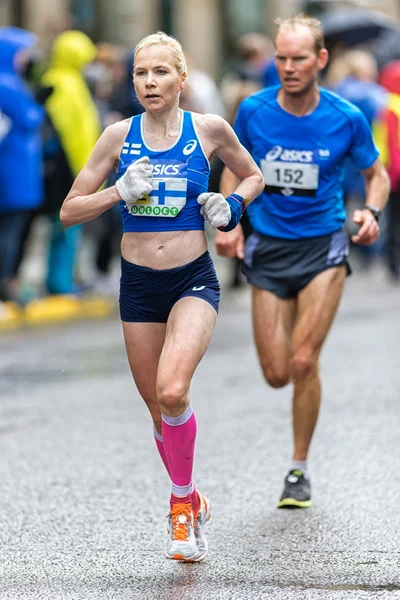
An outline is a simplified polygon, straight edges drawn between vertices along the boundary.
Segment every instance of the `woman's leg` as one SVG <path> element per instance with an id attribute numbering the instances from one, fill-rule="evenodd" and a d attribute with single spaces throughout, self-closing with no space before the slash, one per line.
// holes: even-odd
<path id="1" fill-rule="evenodd" d="M 132 374 L 136 385 L 139 392 L 146 404 L 153 420 L 154 427 L 153 431 L 156 445 L 161 458 L 169 475 L 169 469 L 165 453 L 161 432 L 161 414 L 157 398 L 156 389 L 156 384 L 158 364 L 165 338 L 166 323 L 140 323 L 122 322 L 127 355 Z"/>
<path id="2" fill-rule="evenodd" d="M 131 323 L 123 322 L 123 329 L 126 349 L 129 363 L 134 380 L 138 390 L 146 404 L 153 420 L 153 433 L 157 449 L 164 465 L 169 475 L 170 473 L 164 447 L 161 430 L 161 414 L 156 392 L 156 384 L 158 364 L 165 338 L 166 323 Z"/>
<path id="3" fill-rule="evenodd" d="M 202 560 L 206 557 L 208 550 L 203 530 L 204 523 L 210 518 L 210 506 L 207 499 L 197 493 L 192 480 L 196 434 L 196 420 L 189 398 L 189 388 L 195 370 L 205 352 L 210 341 L 216 318 L 216 310 L 201 298 L 185 297 L 177 302 L 171 312 L 167 323 L 166 338 L 160 358 L 157 379 L 157 395 L 162 415 L 162 435 L 172 484 L 170 521 L 169 519 L 170 535 L 167 545 L 166 554 L 167 558 L 192 561 Z"/>
<path id="4" fill-rule="evenodd" d="M 156 386 L 158 365 L 165 339 L 166 323 L 152 323 L 122 322 L 126 350 L 130 368 L 136 385 L 139 392 L 146 404 L 152 417 L 156 431 L 161 435 L 161 415 L 156 392 Z"/>

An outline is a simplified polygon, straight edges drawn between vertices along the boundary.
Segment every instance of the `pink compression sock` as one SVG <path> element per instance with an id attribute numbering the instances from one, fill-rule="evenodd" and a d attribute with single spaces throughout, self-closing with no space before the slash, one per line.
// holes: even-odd
<path id="1" fill-rule="evenodd" d="M 171 504 L 182 503 L 192 503 L 192 498 L 191 494 L 193 491 L 192 477 L 194 458 L 194 453 L 196 434 L 197 429 L 195 416 L 192 408 L 190 405 L 187 410 L 183 414 L 178 417 L 168 417 L 162 413 L 162 434 L 163 444 L 172 484 Z"/>
<path id="2" fill-rule="evenodd" d="M 162 435 L 160 435 L 154 427 L 153 432 L 156 444 L 159 454 L 166 469 L 168 473 L 169 476 L 171 474 L 170 473 L 163 443 L 163 440 Z"/>
<path id="3" fill-rule="evenodd" d="M 154 427 L 153 431 L 156 444 L 159 454 L 166 469 L 169 476 L 170 474 L 164 447 L 162 437 Z M 200 507 L 200 501 L 198 493 L 195 486 L 193 482 L 191 482 L 191 493 L 190 491 L 193 513 L 196 515 Z"/>

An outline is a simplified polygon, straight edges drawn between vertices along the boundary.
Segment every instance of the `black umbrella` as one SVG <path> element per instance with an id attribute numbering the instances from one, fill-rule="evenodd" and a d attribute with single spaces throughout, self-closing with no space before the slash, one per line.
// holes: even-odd
<path id="1" fill-rule="evenodd" d="M 384 14 L 374 11 L 366 11 L 362 9 L 354 8 L 332 9 L 320 17 L 327 45 L 332 45 L 333 43 L 340 42 L 349 47 L 374 41 L 384 33 L 396 31 L 400 33 L 400 29 L 398 24 L 393 24 Z"/>
<path id="2" fill-rule="evenodd" d="M 379 36 L 374 42 L 371 49 L 377 61 L 379 71 L 384 66 L 390 62 L 400 60 L 400 35 L 398 31 L 386 31 Z"/>

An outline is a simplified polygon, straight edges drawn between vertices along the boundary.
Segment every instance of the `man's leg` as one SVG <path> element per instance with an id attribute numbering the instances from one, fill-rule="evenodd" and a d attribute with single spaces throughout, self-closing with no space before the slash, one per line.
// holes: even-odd
<path id="1" fill-rule="evenodd" d="M 292 353 L 290 361 L 290 367 L 291 377 L 294 384 L 293 405 L 293 425 L 294 445 L 293 464 L 285 483 L 285 488 L 278 506 L 305 508 L 311 506 L 311 493 L 306 462 L 310 445 L 319 414 L 321 395 L 321 386 L 319 372 L 319 355 L 337 311 L 343 290 L 347 269 L 343 266 L 324 271 L 315 277 L 298 295 L 298 311 L 292 338 Z"/>
<path id="2" fill-rule="evenodd" d="M 291 339 L 296 315 L 296 299 L 282 299 L 271 292 L 252 286 L 252 309 L 254 338 L 261 368 L 268 384 L 275 388 L 284 387 L 290 380 Z"/>
<path id="3" fill-rule="evenodd" d="M 321 397 L 321 387 L 319 373 L 319 357 L 322 346 L 327 336 L 337 311 L 342 294 L 346 275 L 346 268 L 342 266 L 324 271 L 314 278 L 298 295 L 298 313 L 292 339 L 291 374 L 294 385 L 293 410 L 294 460 L 302 461 L 306 460 L 311 441 L 318 417 Z"/>

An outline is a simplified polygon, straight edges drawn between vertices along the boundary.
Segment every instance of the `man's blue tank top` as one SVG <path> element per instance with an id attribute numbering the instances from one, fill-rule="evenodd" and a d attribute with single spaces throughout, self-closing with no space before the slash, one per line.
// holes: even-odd
<path id="1" fill-rule="evenodd" d="M 332 233 L 341 228 L 345 220 L 345 210 L 343 198 L 343 178 L 345 161 L 348 157 L 359 170 L 370 168 L 378 156 L 369 125 L 361 111 L 357 107 L 326 90 L 320 89 L 320 103 L 309 115 L 298 117 L 283 110 L 277 102 L 278 85 L 253 94 L 241 103 L 234 127 L 240 141 L 247 149 L 263 173 L 265 184 L 264 192 L 249 205 L 246 211 L 254 230 L 260 233 L 280 238 L 294 239 L 314 237 Z"/>
<path id="2" fill-rule="evenodd" d="M 120 203 L 124 232 L 176 231 L 180 230 L 205 230 L 204 217 L 200 213 L 200 206 L 197 201 L 199 194 L 208 191 L 210 165 L 203 149 L 190 112 L 183 111 L 183 115 L 180 135 L 174 144 L 168 148 L 160 150 L 153 150 L 146 145 L 143 134 L 143 115 L 132 116 L 130 127 L 119 156 L 117 180 L 123 175 L 130 164 L 144 156 L 149 157 L 153 172 L 153 189 L 149 196 L 138 200 L 129 211 L 123 199 Z"/>

